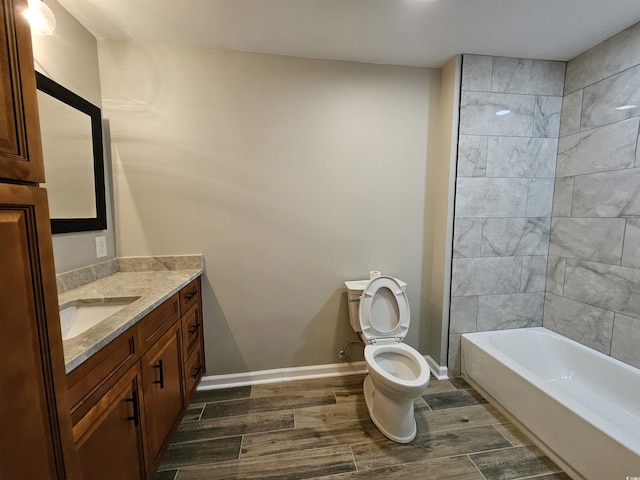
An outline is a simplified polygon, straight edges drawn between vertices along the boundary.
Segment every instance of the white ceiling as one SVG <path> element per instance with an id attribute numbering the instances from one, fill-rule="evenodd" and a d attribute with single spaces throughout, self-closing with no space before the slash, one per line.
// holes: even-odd
<path id="1" fill-rule="evenodd" d="M 146 42 L 147 41 L 307 57 L 415 66 L 440 67 L 456 53 L 469 53 L 554 60 L 568 60 L 640 20 L 640 0 L 57 0 L 98 38 Z"/>

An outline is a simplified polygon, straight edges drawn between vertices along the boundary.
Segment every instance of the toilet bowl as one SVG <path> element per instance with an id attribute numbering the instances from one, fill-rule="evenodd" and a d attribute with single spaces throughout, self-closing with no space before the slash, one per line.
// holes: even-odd
<path id="1" fill-rule="evenodd" d="M 365 343 L 364 355 L 369 373 L 364 381 L 364 396 L 371 419 L 380 431 L 391 440 L 401 443 L 408 443 L 416 437 L 417 429 L 414 414 L 414 400 L 424 393 L 429 383 L 430 373 L 426 360 L 419 352 L 402 342 L 408 330 L 410 321 L 409 303 L 404 289 L 407 285 L 392 277 L 381 276 L 368 281 L 345 282 L 349 293 L 350 317 L 352 328 L 360 333 Z"/>

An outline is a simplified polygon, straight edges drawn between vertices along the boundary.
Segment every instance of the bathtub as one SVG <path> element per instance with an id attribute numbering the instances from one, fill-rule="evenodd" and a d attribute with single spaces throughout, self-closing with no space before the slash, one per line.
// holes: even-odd
<path id="1" fill-rule="evenodd" d="M 489 400 L 500 407 L 522 427 L 550 457 L 556 460 L 572 478 L 594 480 L 610 480 L 640 478 L 640 370 L 541 327 L 462 334 L 461 355 L 463 376 Z"/>

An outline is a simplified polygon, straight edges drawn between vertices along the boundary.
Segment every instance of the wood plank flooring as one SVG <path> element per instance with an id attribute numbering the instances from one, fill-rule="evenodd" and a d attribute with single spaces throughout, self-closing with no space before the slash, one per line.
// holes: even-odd
<path id="1" fill-rule="evenodd" d="M 443 381 L 431 380 L 425 395 L 415 401 L 415 414 L 419 433 L 414 441 L 403 445 L 390 441 L 380 433 L 369 418 L 362 391 L 363 375 L 347 376 L 198 392 L 175 435 L 156 476 L 156 480 L 310 479 L 335 480 L 417 479 L 514 480 L 518 479 L 569 480 L 568 476 L 465 382 L 460 378 Z"/>

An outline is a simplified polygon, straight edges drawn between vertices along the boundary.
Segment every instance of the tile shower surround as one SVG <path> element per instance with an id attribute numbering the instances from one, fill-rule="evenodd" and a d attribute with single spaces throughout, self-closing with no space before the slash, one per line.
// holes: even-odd
<path id="1" fill-rule="evenodd" d="M 449 371 L 459 373 L 459 341 L 461 333 L 542 324 L 551 330 L 640 368 L 640 212 L 640 108 L 614 108 L 619 106 L 640 104 L 640 23 L 624 31 L 567 63 L 565 76 L 563 63 L 464 55 L 457 179 L 450 326 Z M 500 110 L 511 110 L 508 121 L 494 114 Z"/>
<path id="2" fill-rule="evenodd" d="M 449 370 L 455 375 L 460 373 L 459 352 L 460 334 L 469 332 L 542 325 L 545 296 L 545 281 L 552 221 L 551 216 L 565 67 L 563 62 L 530 60 L 488 56 L 464 55 L 463 63 L 453 249 L 449 347 Z"/>
<path id="3" fill-rule="evenodd" d="M 640 24 L 637 24 L 568 62 L 565 82 L 550 237 L 549 256 L 543 325 L 548 328 L 629 364 L 640 367 L 640 352 L 637 346 L 640 339 L 640 157 L 638 149 L 638 134 L 640 127 L 640 108 L 615 108 L 640 104 Z"/>

